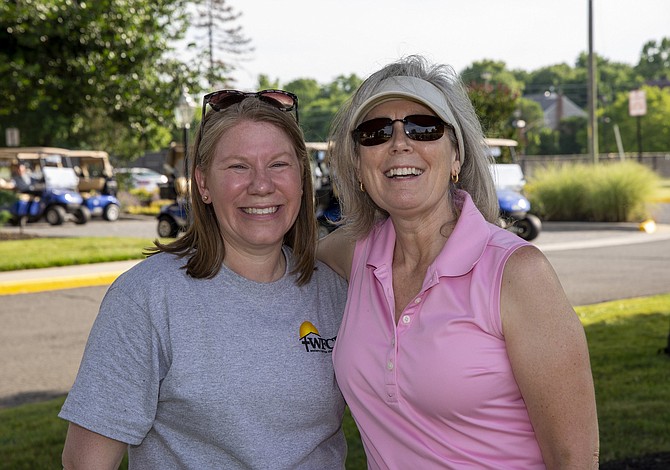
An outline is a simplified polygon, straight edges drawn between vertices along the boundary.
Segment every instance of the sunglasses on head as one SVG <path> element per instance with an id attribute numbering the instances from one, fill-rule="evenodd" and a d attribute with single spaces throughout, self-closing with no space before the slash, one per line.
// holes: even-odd
<path id="1" fill-rule="evenodd" d="M 256 98 L 273 106 L 283 111 L 295 111 L 296 122 L 298 119 L 298 97 L 294 94 L 286 91 L 270 89 L 256 92 L 244 92 L 236 90 L 220 90 L 207 94 L 203 97 L 202 116 L 201 122 L 204 122 L 206 111 L 206 106 L 209 104 L 212 109 L 217 112 L 251 97 Z"/>
<path id="2" fill-rule="evenodd" d="M 393 134 L 393 124 L 396 122 L 402 122 L 404 127 L 404 132 L 410 140 L 421 141 L 434 141 L 439 139 L 444 135 L 445 127 L 449 125 L 438 117 L 433 115 L 410 115 L 402 119 L 377 118 L 365 121 L 358 126 L 352 133 L 353 139 L 362 146 L 374 146 L 382 144 L 390 140 Z"/>

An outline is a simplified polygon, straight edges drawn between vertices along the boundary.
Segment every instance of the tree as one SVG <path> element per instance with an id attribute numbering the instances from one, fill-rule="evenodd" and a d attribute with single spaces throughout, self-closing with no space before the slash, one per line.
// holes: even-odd
<path id="1" fill-rule="evenodd" d="M 518 80 L 515 72 L 507 70 L 505 62 L 485 59 L 487 60 L 476 61 L 471 65 L 465 68 L 460 74 L 464 83 L 468 84 L 485 85 L 502 85 L 514 93 L 522 93 L 524 88 L 524 83 Z"/>
<path id="2" fill-rule="evenodd" d="M 642 76 L 637 73 L 634 67 L 624 63 L 613 62 L 605 58 L 596 55 L 597 60 L 598 90 L 598 104 L 600 108 L 612 102 L 617 93 L 623 91 L 627 91 L 638 88 L 644 81 Z M 585 53 L 581 53 L 577 61 L 577 69 L 583 71 L 586 75 L 588 67 L 588 55 Z"/>
<path id="3" fill-rule="evenodd" d="M 610 119 L 612 125 L 617 124 L 619 128 L 624 149 L 627 152 L 638 152 L 637 127 L 637 119 L 640 119 L 642 135 L 642 150 L 646 152 L 659 151 L 664 152 L 668 151 L 670 140 L 670 87 L 663 88 L 652 86 L 644 86 L 640 88 L 645 91 L 647 103 L 647 114 L 639 118 L 629 116 L 629 92 L 618 93 L 613 104 L 602 112 Z"/>
<path id="4" fill-rule="evenodd" d="M 300 108 L 300 122 L 307 141 L 326 141 L 332 120 L 339 109 L 363 81 L 354 74 L 348 76 L 340 75 L 330 84 L 319 85 L 314 79 L 297 79 L 286 84 L 285 89 L 298 95 Z"/>
<path id="5" fill-rule="evenodd" d="M 224 88 L 230 80 L 229 74 L 235 67 L 235 61 L 243 59 L 246 55 L 254 50 L 250 45 L 251 40 L 244 36 L 241 26 L 235 24 L 242 13 L 235 13 L 230 5 L 226 5 L 226 0 L 196 0 L 195 19 L 193 26 L 196 30 L 204 31 L 204 41 L 200 47 L 195 42 L 188 45 L 197 52 L 196 57 L 206 58 L 206 63 L 201 60 L 195 60 L 199 68 L 204 70 L 203 75 L 206 79 L 210 88 Z M 236 59 L 225 59 L 220 58 L 221 53 Z"/>
<path id="6" fill-rule="evenodd" d="M 100 147 L 126 158 L 137 156 L 147 149 L 159 148 L 169 143 L 169 129 L 173 128 L 173 105 L 180 93 L 182 85 L 197 87 L 196 75 L 184 64 L 168 57 L 170 42 L 183 37 L 186 25 L 185 0 L 101 0 L 97 2 L 45 0 L 24 0 L 0 4 L 0 73 L 4 78 L 0 83 L 0 126 L 20 128 L 22 145 L 54 145 L 78 148 L 84 146 Z"/>
<path id="7" fill-rule="evenodd" d="M 643 47 L 640 59 L 636 67 L 636 71 L 648 81 L 655 80 L 670 80 L 670 37 L 664 37 L 658 43 L 652 40 L 646 43 Z"/>
<path id="8" fill-rule="evenodd" d="M 468 87 L 468 94 L 483 128 L 485 135 L 489 137 L 497 137 L 510 138 L 514 136 L 515 130 L 513 126 L 514 116 L 514 112 L 518 106 L 518 101 L 520 97 L 520 92 L 516 92 L 512 90 L 504 84 L 487 84 L 471 83 Z"/>
<path id="9" fill-rule="evenodd" d="M 564 95 L 581 107 L 585 107 L 587 103 L 587 72 L 585 68 L 581 69 L 574 68 L 567 64 L 563 63 L 539 68 L 529 73 L 526 84 L 525 93 L 529 95 L 541 94 L 547 92 L 556 92 Z"/>

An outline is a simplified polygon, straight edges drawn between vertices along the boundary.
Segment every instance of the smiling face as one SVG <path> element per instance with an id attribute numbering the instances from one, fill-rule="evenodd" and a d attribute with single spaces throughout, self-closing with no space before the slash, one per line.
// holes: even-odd
<path id="1" fill-rule="evenodd" d="M 213 206 L 225 245 L 238 253 L 259 253 L 280 248 L 285 235 L 293 225 L 300 209 L 302 191 L 301 168 L 290 138 L 276 126 L 265 122 L 242 121 L 228 130 L 221 136 L 208 169 L 196 168 L 195 176 L 202 199 Z"/>
<path id="2" fill-rule="evenodd" d="M 402 122 L 394 122 L 393 127 L 393 134 L 390 140 L 382 144 L 368 147 L 360 146 L 358 168 L 359 176 L 367 192 L 377 205 L 388 212 L 392 217 L 411 218 L 438 217 L 443 220 L 452 216 L 448 195 L 451 174 L 460 172 L 460 163 L 457 159 L 457 150 L 451 143 L 446 133 L 440 139 L 433 141 L 414 141 L 405 135 Z M 435 115 L 428 107 L 412 101 L 404 100 L 394 100 L 379 104 L 367 114 L 363 121 L 378 118 L 402 119 L 410 115 L 422 114 Z"/>

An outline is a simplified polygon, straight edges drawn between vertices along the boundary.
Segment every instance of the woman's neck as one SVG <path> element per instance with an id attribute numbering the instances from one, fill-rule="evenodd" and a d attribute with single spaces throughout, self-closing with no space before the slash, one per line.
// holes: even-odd
<path id="1" fill-rule="evenodd" d="M 255 282 L 266 283 L 277 281 L 283 277 L 286 271 L 286 264 L 287 262 L 281 247 L 271 251 L 255 253 L 242 253 L 232 248 L 226 247 L 226 253 L 223 263 L 231 270 L 239 275 Z"/>

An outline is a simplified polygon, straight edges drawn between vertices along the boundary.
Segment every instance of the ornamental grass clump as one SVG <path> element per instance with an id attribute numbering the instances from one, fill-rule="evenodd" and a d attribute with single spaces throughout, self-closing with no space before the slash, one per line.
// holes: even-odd
<path id="1" fill-rule="evenodd" d="M 659 177 L 650 169 L 635 162 L 614 162 L 595 165 L 585 164 L 572 164 L 550 167 L 537 171 L 526 188 L 534 212 L 544 220 L 567 221 L 623 222 L 640 221 L 649 216 L 647 204 L 659 183 Z"/>

